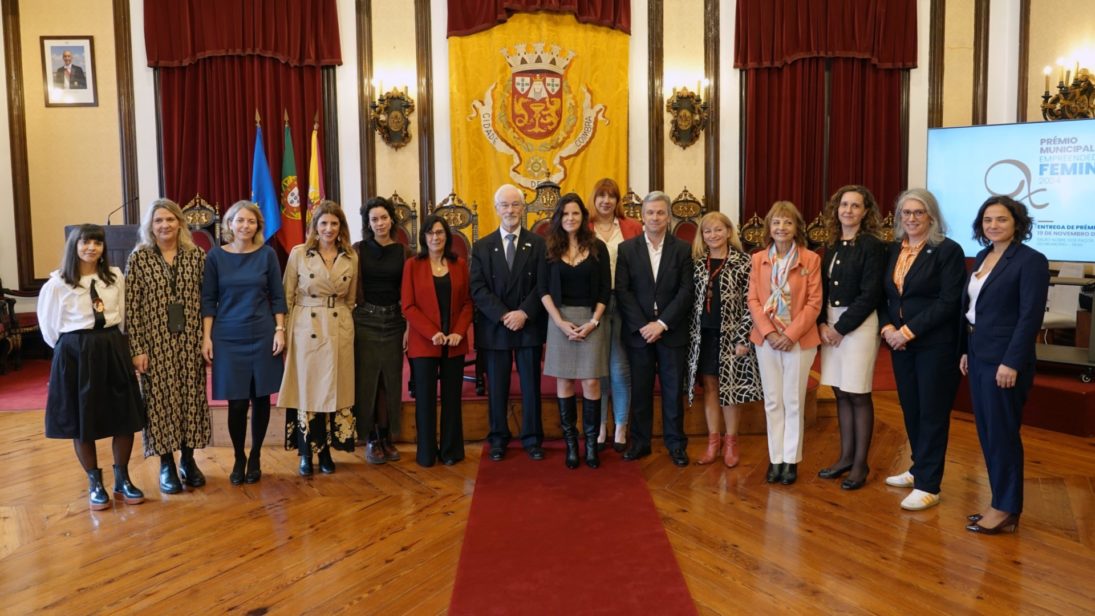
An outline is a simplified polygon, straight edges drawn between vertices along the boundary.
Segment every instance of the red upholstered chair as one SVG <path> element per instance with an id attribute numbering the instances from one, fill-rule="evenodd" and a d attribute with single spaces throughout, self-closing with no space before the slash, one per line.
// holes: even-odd
<path id="1" fill-rule="evenodd" d="M 181 208 L 185 221 L 192 233 L 199 230 L 204 230 L 213 241 L 209 247 L 203 247 L 206 252 L 213 247 L 220 244 L 221 223 L 218 207 L 210 204 L 198 194 Z"/>
<path id="2" fill-rule="evenodd" d="M 22 358 L 22 347 L 25 336 L 39 331 L 36 312 L 20 313 L 15 313 L 16 297 L 32 298 L 37 296 L 37 292 L 25 292 L 4 288 L 0 280 L 0 374 L 6 373 L 9 363 L 17 370 L 21 368 Z"/>
<path id="3" fill-rule="evenodd" d="M 528 229 L 542 236 L 547 236 L 547 226 L 555 210 L 561 194 L 560 185 L 550 181 L 543 181 L 536 185 L 534 198 L 526 204 L 523 225 Z"/>
<path id="4" fill-rule="evenodd" d="M 417 251 L 418 231 L 418 217 L 416 204 L 412 201 L 410 205 L 394 191 L 389 200 L 394 207 L 396 218 L 393 235 L 396 240 L 409 248 L 413 252 Z"/>
<path id="5" fill-rule="evenodd" d="M 699 222 L 705 212 L 704 204 L 685 188 L 670 205 L 670 211 L 673 221 L 672 233 L 676 237 L 691 243 L 699 231 Z"/>
<path id="6" fill-rule="evenodd" d="M 206 229 L 198 229 L 191 232 L 193 243 L 203 250 L 203 252 L 208 253 L 216 244 L 212 235 Z"/>
<path id="7" fill-rule="evenodd" d="M 542 237 L 547 237 L 550 229 L 550 218 L 546 218 L 535 222 L 530 230 L 532 232 Z"/>

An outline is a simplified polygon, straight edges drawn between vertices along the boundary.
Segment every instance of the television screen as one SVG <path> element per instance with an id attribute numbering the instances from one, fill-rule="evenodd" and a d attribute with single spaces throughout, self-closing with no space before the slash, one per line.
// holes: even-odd
<path id="1" fill-rule="evenodd" d="M 1054 261 L 1095 261 L 1095 119 L 929 129 L 927 153 L 927 187 L 937 198 L 951 238 L 960 243 L 968 256 L 974 256 L 981 248 L 972 238 L 972 223 L 980 205 L 991 195 L 1007 195 L 1025 204 L 1035 223 L 1030 245 Z"/>

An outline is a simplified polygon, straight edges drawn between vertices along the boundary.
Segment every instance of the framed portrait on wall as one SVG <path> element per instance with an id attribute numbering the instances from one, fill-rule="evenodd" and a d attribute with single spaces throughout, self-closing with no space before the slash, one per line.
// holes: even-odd
<path id="1" fill-rule="evenodd" d="M 97 87 L 95 74 L 93 36 L 41 36 L 45 101 L 46 107 L 67 106 L 97 106 Z"/>

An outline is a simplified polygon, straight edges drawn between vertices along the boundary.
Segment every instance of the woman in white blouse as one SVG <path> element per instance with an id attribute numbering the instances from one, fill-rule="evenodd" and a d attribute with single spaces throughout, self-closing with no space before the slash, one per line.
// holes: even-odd
<path id="1" fill-rule="evenodd" d="M 41 290 L 38 301 L 38 317 L 42 337 L 54 350 L 49 382 L 45 419 L 46 438 L 72 439 L 76 454 L 89 478 L 89 506 L 93 511 L 110 507 L 110 499 L 102 483 L 102 473 L 98 465 L 95 440 L 112 437 L 115 498 L 130 504 L 143 503 L 144 495 L 128 478 L 128 464 L 136 432 L 144 428 L 146 422 L 127 341 L 119 326 L 123 322 L 125 305 L 124 280 L 121 271 L 107 262 L 104 230 L 99 225 L 85 224 L 73 230 L 67 238 L 60 269 L 53 272 Z"/>

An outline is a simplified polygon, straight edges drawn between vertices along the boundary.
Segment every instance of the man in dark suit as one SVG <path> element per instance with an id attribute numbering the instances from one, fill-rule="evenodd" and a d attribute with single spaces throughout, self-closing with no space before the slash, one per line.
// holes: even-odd
<path id="1" fill-rule="evenodd" d="M 620 243 L 615 278 L 615 293 L 623 324 L 622 334 L 631 365 L 632 401 L 632 419 L 630 423 L 630 447 L 624 454 L 624 460 L 635 460 L 651 454 L 653 414 L 653 385 L 656 372 L 661 383 L 664 442 L 676 466 L 687 466 L 686 439 L 683 428 L 682 387 L 689 334 L 688 319 L 694 296 L 690 245 L 668 233 L 670 199 L 664 192 L 656 191 L 646 196 L 642 204 L 643 234 Z"/>
<path id="2" fill-rule="evenodd" d="M 546 335 L 546 321 L 537 283 L 538 264 L 545 258 L 545 240 L 521 226 L 525 208 L 524 198 L 519 188 L 506 184 L 496 191 L 494 201 L 500 222 L 499 229 L 477 242 L 473 247 L 471 263 L 471 295 L 480 315 L 475 324 L 476 346 L 484 358 L 488 385 L 489 429 L 488 439 L 490 460 L 501 461 L 512 435 L 508 427 L 507 414 L 512 366 L 516 359 L 522 396 L 522 445 L 532 460 L 541 460 L 545 456 L 542 449 L 543 431 L 541 417 L 540 363 Z"/>
<path id="3" fill-rule="evenodd" d="M 72 64 L 73 58 L 72 52 L 67 50 L 62 53 L 63 65 L 55 71 L 54 82 L 55 87 L 62 89 L 86 89 L 87 85 L 86 78 L 82 67 Z"/>

